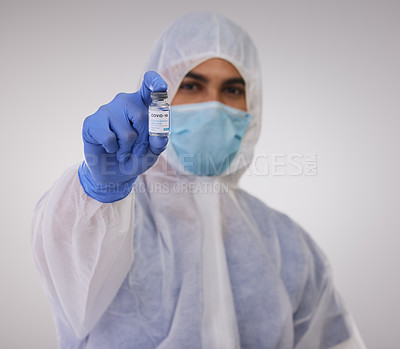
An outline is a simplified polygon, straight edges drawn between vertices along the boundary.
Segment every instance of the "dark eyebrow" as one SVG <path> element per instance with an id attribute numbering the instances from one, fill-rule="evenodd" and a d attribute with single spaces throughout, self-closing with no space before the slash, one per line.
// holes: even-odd
<path id="1" fill-rule="evenodd" d="M 208 84 L 209 80 L 206 76 L 196 73 L 192 72 L 188 72 L 185 77 L 192 78 L 196 80 L 201 81 Z M 245 86 L 245 81 L 240 77 L 234 77 L 236 78 L 231 78 L 224 81 L 223 83 L 224 85 L 235 84 L 237 83 L 242 85 Z"/>
<path id="2" fill-rule="evenodd" d="M 245 85 L 245 81 L 240 77 L 236 78 L 232 78 L 227 80 L 223 82 L 224 85 L 233 84 L 237 84 L 235 83 L 242 84 L 244 87 Z"/>
<path id="3" fill-rule="evenodd" d="M 187 73 L 185 77 L 193 78 L 194 79 L 207 83 L 209 82 L 209 79 L 203 75 L 192 72 L 188 72 L 190 73 Z"/>

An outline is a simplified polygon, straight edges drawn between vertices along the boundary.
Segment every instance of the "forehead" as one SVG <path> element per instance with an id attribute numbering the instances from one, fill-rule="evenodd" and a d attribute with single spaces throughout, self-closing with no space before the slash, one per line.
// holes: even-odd
<path id="1" fill-rule="evenodd" d="M 222 79 L 220 80 L 235 78 L 243 78 L 239 72 L 234 65 L 227 61 L 223 59 L 219 58 L 212 58 L 200 64 L 190 71 L 195 73 L 203 75 L 209 78 Z"/>

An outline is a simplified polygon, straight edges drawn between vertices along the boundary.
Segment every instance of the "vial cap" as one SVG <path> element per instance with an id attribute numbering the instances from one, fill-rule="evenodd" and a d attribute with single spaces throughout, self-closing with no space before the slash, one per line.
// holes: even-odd
<path id="1" fill-rule="evenodd" d="M 150 93 L 150 97 L 153 99 L 160 100 L 168 98 L 168 95 L 166 91 L 159 92 L 153 91 Z"/>

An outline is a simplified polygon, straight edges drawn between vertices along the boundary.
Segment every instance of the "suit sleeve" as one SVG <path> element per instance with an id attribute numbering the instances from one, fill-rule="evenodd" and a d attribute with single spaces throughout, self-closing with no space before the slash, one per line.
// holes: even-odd
<path id="1" fill-rule="evenodd" d="M 101 203 L 87 196 L 80 185 L 76 166 L 66 171 L 63 175 L 39 202 L 34 212 L 31 236 L 33 256 L 44 288 L 52 307 L 57 323 L 62 322 L 78 340 L 85 338 L 110 304 L 127 274 L 133 261 L 134 199 L 133 192 L 122 200 L 112 203 Z"/>

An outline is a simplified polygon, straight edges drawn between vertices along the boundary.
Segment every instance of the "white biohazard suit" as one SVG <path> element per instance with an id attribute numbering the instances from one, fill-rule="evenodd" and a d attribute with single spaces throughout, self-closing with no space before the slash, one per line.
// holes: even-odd
<path id="1" fill-rule="evenodd" d="M 245 80 L 247 110 L 253 117 L 241 142 L 239 150 L 228 169 L 217 176 L 196 176 L 184 170 L 171 144 L 159 158 L 156 164 L 136 179 L 132 192 L 121 200 L 110 203 L 102 203 L 86 195 L 80 183 L 76 166 L 67 170 L 37 205 L 33 221 L 32 242 L 34 257 L 54 313 L 61 348 L 220 349 L 248 348 L 290 349 L 364 348 L 356 329 L 333 286 L 331 272 L 326 258 L 307 233 L 287 216 L 272 209 L 239 188 L 238 181 L 251 162 L 261 123 L 261 74 L 255 47 L 248 35 L 239 27 L 223 16 L 211 13 L 192 13 L 181 17 L 162 34 L 151 53 L 146 69 L 158 72 L 169 85 L 168 93 L 172 100 L 182 80 L 191 69 L 211 58 L 222 58 L 234 65 Z"/>

